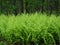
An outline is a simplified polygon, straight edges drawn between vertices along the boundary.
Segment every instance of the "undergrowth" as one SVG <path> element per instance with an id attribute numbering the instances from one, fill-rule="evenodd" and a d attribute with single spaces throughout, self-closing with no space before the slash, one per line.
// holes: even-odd
<path id="1" fill-rule="evenodd" d="M 0 17 L 0 45 L 59 45 L 60 41 L 60 16 L 57 16 L 57 17 L 52 14 L 51 16 L 47 16 L 46 14 L 39 14 L 35 13 L 37 14 L 25 14 L 14 16 L 15 15 L 10 16 L 12 15 L 6 16 L 2 14 Z"/>

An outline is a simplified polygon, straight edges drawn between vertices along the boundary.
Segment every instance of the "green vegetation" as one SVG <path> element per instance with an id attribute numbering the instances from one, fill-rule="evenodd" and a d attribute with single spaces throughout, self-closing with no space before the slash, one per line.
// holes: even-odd
<path id="1" fill-rule="evenodd" d="M 15 15 L 11 16 L 12 15 L 7 16 L 3 15 L 4 14 L 0 15 L 0 45 L 59 45 L 60 41 L 60 16 L 57 16 L 57 17 L 52 14 L 51 16 L 47 16 L 46 14 L 40 14 L 34 13 L 36 14 L 25 14 L 14 16 Z"/>
<path id="2" fill-rule="evenodd" d="M 55 13 L 59 14 L 60 12 L 60 0 L 0 0 L 0 13 L 8 14 L 11 13 L 21 13 L 25 11 L 26 12 L 30 13 L 31 11 L 31 13 L 34 12 L 39 11 L 37 12 L 41 12 L 44 13 L 42 12 L 51 13 Z"/>

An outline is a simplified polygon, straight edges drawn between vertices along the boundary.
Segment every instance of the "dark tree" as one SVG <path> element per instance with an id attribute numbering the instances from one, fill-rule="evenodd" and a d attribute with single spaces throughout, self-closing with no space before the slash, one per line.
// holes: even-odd
<path id="1" fill-rule="evenodd" d="M 16 1 L 18 0 L 12 0 L 13 4 L 14 8 L 15 7 L 13 12 L 14 12 L 15 15 L 17 15 L 18 11 L 17 13 L 16 5 Z"/>
<path id="2" fill-rule="evenodd" d="M 0 1 L 0 12 L 1 14 L 1 9 L 2 5 L 1 4 L 1 0 Z"/>
<path id="3" fill-rule="evenodd" d="M 19 0 L 19 13 L 23 13 L 24 9 L 23 11 L 23 0 Z"/>
<path id="4" fill-rule="evenodd" d="M 55 6 L 56 14 L 59 15 L 59 0 L 55 0 Z"/>
<path id="5" fill-rule="evenodd" d="M 14 9 L 14 13 L 16 16 L 19 12 L 20 14 L 23 13 L 23 0 L 18 0 L 13 0 L 13 3 L 15 7 Z M 16 4 L 17 6 L 17 1 L 18 1 L 18 8 L 17 8 Z"/>
<path id="6" fill-rule="evenodd" d="M 44 1 L 46 0 L 42 0 L 42 3 L 41 10 L 42 8 L 41 12 L 43 13 L 44 9 Z"/>

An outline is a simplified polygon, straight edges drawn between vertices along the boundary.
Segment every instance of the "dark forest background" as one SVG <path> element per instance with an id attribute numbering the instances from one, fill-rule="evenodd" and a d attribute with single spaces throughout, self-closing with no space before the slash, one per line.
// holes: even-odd
<path id="1" fill-rule="evenodd" d="M 43 12 L 51 14 L 53 13 L 58 14 L 60 13 L 60 0 L 0 0 L 0 13 L 9 14 L 15 13 L 14 14 L 22 13 L 26 12 L 24 13 L 31 13 L 38 12 L 45 13 Z"/>

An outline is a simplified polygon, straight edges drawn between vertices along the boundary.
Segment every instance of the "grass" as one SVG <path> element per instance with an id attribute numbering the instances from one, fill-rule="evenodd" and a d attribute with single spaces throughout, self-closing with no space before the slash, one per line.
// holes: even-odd
<path id="1" fill-rule="evenodd" d="M 37 13 L 33 14 L 24 14 L 16 16 L 12 15 L 11 17 L 11 15 L 7 16 L 6 17 L 3 13 L 0 17 L 0 45 L 59 45 L 60 41 L 60 16 L 57 16 L 56 18 L 56 16 L 52 14 L 51 16 L 47 16 L 46 14 L 40 14 Z"/>

